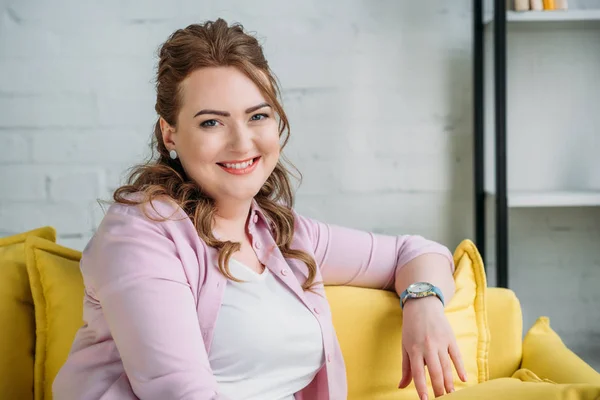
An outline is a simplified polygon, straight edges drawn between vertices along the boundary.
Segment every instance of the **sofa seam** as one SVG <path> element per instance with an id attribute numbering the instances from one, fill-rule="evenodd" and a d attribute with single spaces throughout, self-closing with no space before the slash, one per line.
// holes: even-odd
<path id="1" fill-rule="evenodd" d="M 43 362 L 41 363 L 40 372 L 41 389 L 42 393 L 40 394 L 41 398 L 44 398 L 43 394 L 45 387 L 45 378 L 47 357 L 48 343 L 48 303 L 46 298 L 45 287 L 42 281 L 42 275 L 39 267 L 37 251 L 35 251 L 39 249 L 37 247 L 32 249 L 32 251 L 34 260 L 35 268 L 38 274 L 38 280 L 41 287 L 41 292 L 40 292 L 44 302 L 44 317 L 43 315 L 44 329 L 43 358 Z M 36 353 L 36 358 L 38 356 Z M 37 318 L 36 323 L 37 325 Z"/>
<path id="2" fill-rule="evenodd" d="M 482 383 L 489 380 L 489 349 L 490 343 L 489 330 L 489 326 L 487 322 L 487 310 L 485 304 L 485 300 L 487 292 L 487 280 L 481 275 L 481 271 L 483 263 L 480 257 L 475 257 L 478 253 L 478 249 L 471 240 L 465 240 L 459 248 L 460 250 L 456 257 L 459 261 L 466 253 L 471 262 L 471 268 L 475 276 L 475 280 L 483 283 L 482 288 L 475 293 L 475 302 L 474 306 L 476 313 L 478 325 L 483 324 L 485 333 L 484 338 L 479 333 L 477 344 L 477 355 L 478 383 Z M 482 361 L 481 353 L 485 354 L 485 361 Z M 478 268 L 473 267 L 478 264 Z"/>
<path id="3" fill-rule="evenodd" d="M 482 284 L 481 293 L 478 293 L 476 297 L 477 306 L 480 318 L 485 330 L 485 338 L 479 338 L 479 343 L 483 348 L 481 349 L 485 357 L 485 364 L 483 367 L 479 365 L 480 369 L 481 381 L 484 382 L 489 380 L 489 357 L 490 337 L 489 326 L 487 316 L 486 298 L 487 292 L 487 280 L 485 279 L 485 275 L 482 275 L 483 264 L 481 257 L 477 257 L 478 253 L 478 249 L 473 242 L 469 242 L 469 247 L 471 251 L 469 255 L 473 263 L 477 263 L 478 268 L 474 269 L 478 279 Z M 474 255 L 476 259 L 472 259 Z M 480 364 L 484 362 L 477 362 Z"/>

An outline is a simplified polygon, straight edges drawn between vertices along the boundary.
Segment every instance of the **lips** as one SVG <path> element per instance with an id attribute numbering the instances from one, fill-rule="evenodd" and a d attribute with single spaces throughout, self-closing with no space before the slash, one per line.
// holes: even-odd
<path id="1" fill-rule="evenodd" d="M 241 175 L 246 174 L 252 172 L 255 168 L 261 157 L 259 156 L 252 158 L 248 159 L 239 161 L 230 161 L 217 163 L 222 169 L 229 173 L 236 175 Z"/>
<path id="2" fill-rule="evenodd" d="M 252 165 L 255 161 L 257 161 L 259 157 L 256 157 L 252 158 L 240 161 L 232 161 L 216 163 L 222 166 L 231 169 L 242 169 L 247 168 L 247 167 Z"/>

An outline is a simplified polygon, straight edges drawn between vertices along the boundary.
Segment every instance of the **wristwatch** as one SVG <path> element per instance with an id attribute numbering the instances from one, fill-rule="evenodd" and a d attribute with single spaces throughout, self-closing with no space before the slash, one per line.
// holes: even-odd
<path id="1" fill-rule="evenodd" d="M 432 296 L 437 296 L 444 306 L 444 299 L 441 290 L 437 287 L 427 282 L 417 282 L 408 286 L 406 290 L 402 292 L 400 296 L 401 306 L 403 310 L 405 304 L 407 300 L 411 299 L 415 299 Z"/>

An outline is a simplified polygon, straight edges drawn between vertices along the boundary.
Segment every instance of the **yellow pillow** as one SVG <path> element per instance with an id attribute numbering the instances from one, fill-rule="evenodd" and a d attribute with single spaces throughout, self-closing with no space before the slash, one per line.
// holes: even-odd
<path id="1" fill-rule="evenodd" d="M 34 396 L 35 400 L 52 399 L 52 384 L 56 375 L 66 360 L 76 332 L 83 323 L 83 303 L 84 287 L 79 265 L 81 253 L 46 240 L 30 236 L 25 243 L 26 263 L 30 281 L 32 295 L 35 308 L 36 338 L 34 377 Z"/>
<path id="2" fill-rule="evenodd" d="M 443 399 L 454 400 L 478 400 L 482 399 L 499 400 L 511 399 L 526 400 L 597 400 L 600 395 L 600 386 L 585 384 L 556 384 L 553 382 L 539 377 L 532 372 L 526 369 L 520 369 L 515 372 L 511 378 L 502 378 L 494 379 L 476 386 L 444 396 Z"/>
<path id="3" fill-rule="evenodd" d="M 51 241 L 55 241 L 56 233 L 53 227 L 43 227 L 16 235 L 0 239 L 0 369 L 0 399 L 31 399 L 33 395 L 33 378 L 35 331 L 35 324 L 33 304 L 25 262 L 24 243 L 26 238 L 30 236 L 41 237 Z"/>
<path id="4" fill-rule="evenodd" d="M 559 336 L 552 330 L 548 317 L 540 317 L 530 329 L 527 333 L 523 342 L 523 353 L 521 367 L 533 371 L 539 376 L 553 381 L 559 383 L 574 383 L 591 384 L 600 386 L 600 373 L 597 372 L 569 349 L 565 345 Z"/>
<path id="5" fill-rule="evenodd" d="M 397 400 L 418 398 L 413 381 L 406 389 L 397 389 L 402 375 L 402 313 L 397 294 L 388 291 L 342 286 L 328 286 L 325 291 L 331 308 L 333 321 L 346 364 L 348 384 L 348 399 L 376 399 L 381 400 L 392 399 Z M 454 386 L 457 391 L 466 387 L 488 380 L 488 358 L 490 337 L 485 308 L 486 279 L 482 260 L 474 244 L 466 239 L 457 248 L 454 255 L 456 267 L 455 275 L 456 293 L 446 307 L 446 314 L 455 333 L 468 377 L 466 384 L 459 379 L 454 369 Z M 434 398 L 430 380 L 427 373 L 427 381 L 429 389 L 429 398 Z"/>
<path id="6" fill-rule="evenodd" d="M 522 359 L 523 329 L 523 323 L 521 307 L 520 303 L 514 291 L 506 288 L 494 287 L 488 287 L 486 294 L 486 305 L 489 329 L 491 333 L 489 357 L 489 379 L 502 378 L 509 377 L 518 369 Z"/>

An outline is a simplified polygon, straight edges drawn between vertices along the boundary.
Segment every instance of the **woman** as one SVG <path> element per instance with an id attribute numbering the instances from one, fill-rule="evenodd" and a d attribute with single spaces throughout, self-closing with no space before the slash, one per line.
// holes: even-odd
<path id="1" fill-rule="evenodd" d="M 54 381 L 55 399 L 277 399 L 346 399 L 347 389 L 344 364 L 324 292 L 324 285 L 347 285 L 394 290 L 400 295 L 413 283 L 424 281 L 434 285 L 439 294 L 414 300 L 403 295 L 403 371 L 399 387 L 406 387 L 413 379 L 422 398 L 426 398 L 425 368 L 426 364 L 437 396 L 452 391 L 452 363 L 466 380 L 455 339 L 444 313 L 444 302 L 451 300 L 454 290 L 452 256 L 446 247 L 417 236 L 384 236 L 321 223 L 294 213 L 288 173 L 279 156 L 287 141 L 288 121 L 278 99 L 278 85 L 255 38 L 246 34 L 240 25 L 229 26 L 222 20 L 191 26 L 174 32 L 161 47 L 158 64 L 155 139 L 156 158 L 134 170 L 128 184 L 115 191 L 113 204 L 83 254 L 81 265 L 85 286 L 84 325 L 77 334 L 70 355 Z"/>

